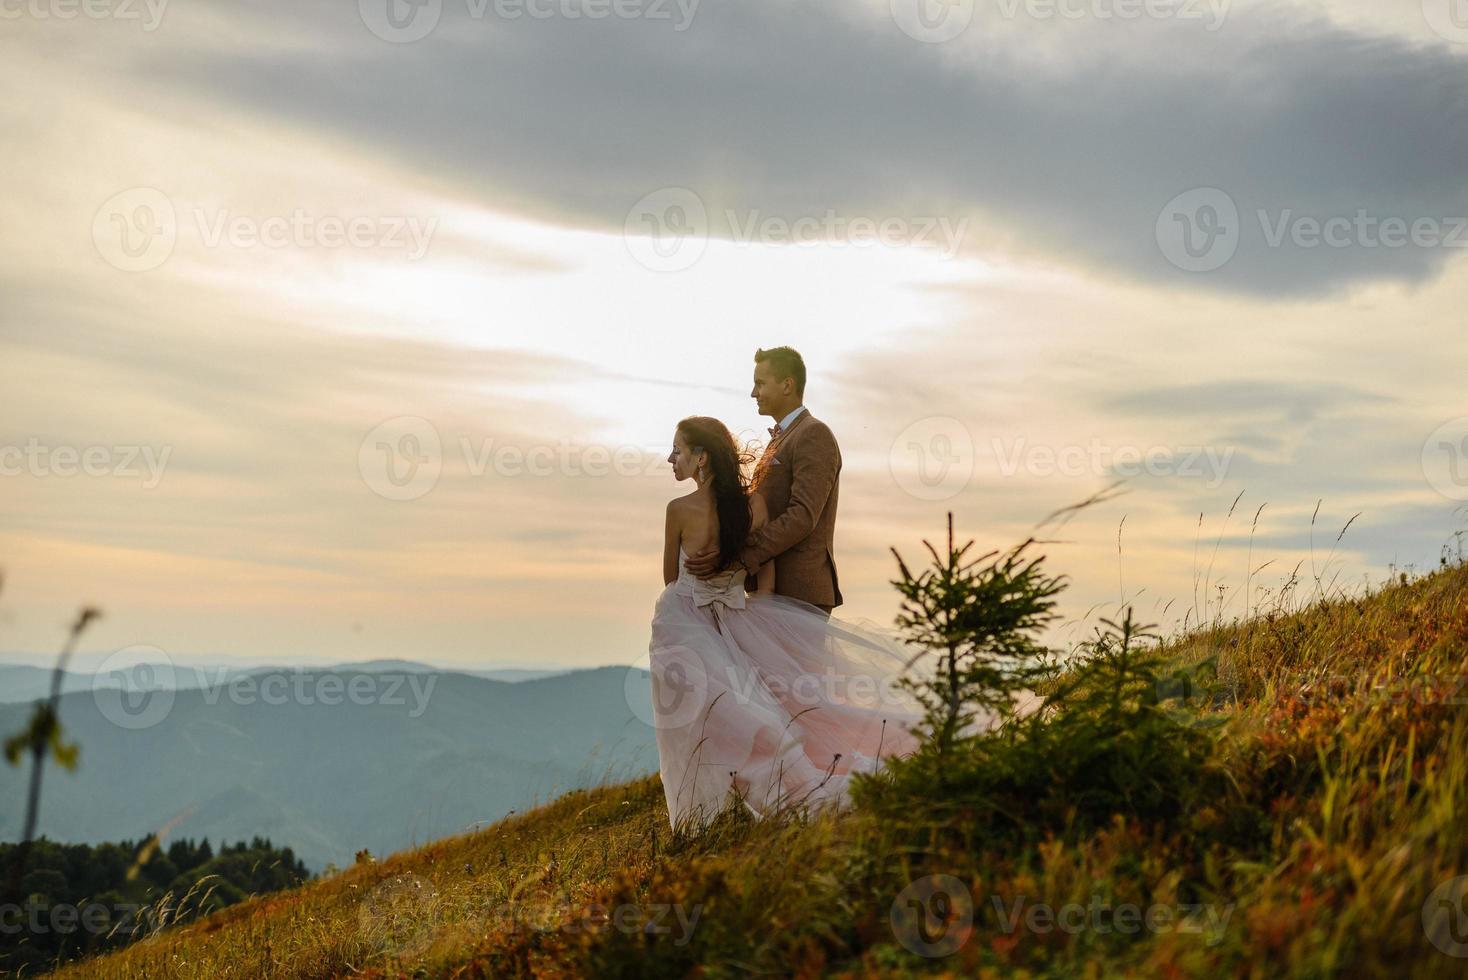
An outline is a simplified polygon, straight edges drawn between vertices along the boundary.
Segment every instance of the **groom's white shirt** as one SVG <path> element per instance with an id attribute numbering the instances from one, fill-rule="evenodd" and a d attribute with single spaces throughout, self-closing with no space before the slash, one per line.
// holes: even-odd
<path id="1" fill-rule="evenodd" d="M 801 405 L 788 414 L 776 424 L 782 432 L 786 430 L 795 419 L 799 416 L 801 412 L 805 411 L 805 407 Z"/>

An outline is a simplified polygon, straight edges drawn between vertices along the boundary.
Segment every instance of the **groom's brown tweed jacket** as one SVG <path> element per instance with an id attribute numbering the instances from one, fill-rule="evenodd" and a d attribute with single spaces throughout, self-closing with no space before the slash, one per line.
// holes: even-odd
<path id="1" fill-rule="evenodd" d="M 776 571 L 776 592 L 828 610 L 842 603 L 833 553 L 833 543 L 842 460 L 838 444 L 830 429 L 805 410 L 767 446 L 755 472 L 753 489 L 765 500 L 769 514 L 768 524 L 754 532 L 742 556 L 751 583 L 758 568 L 773 559 Z"/>

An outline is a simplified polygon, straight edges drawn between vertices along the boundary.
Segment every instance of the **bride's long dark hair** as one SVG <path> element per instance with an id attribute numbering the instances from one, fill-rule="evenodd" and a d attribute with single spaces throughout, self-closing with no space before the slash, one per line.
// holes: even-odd
<path id="1" fill-rule="evenodd" d="M 688 417 L 679 422 L 677 429 L 691 449 L 704 452 L 707 456 L 719 522 L 719 567 L 726 567 L 736 562 L 749 536 L 752 520 L 749 499 L 749 485 L 744 469 L 754 461 L 752 453 L 741 449 L 730 431 L 720 420 L 709 417 Z"/>

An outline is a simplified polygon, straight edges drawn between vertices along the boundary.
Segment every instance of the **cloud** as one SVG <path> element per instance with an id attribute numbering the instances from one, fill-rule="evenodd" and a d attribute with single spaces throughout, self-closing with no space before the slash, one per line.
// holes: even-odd
<path id="1" fill-rule="evenodd" d="M 77 598 L 98 598 L 109 610 L 96 642 L 156 642 L 175 653 L 222 645 L 269 654 L 523 660 L 547 649 L 564 662 L 624 661 L 644 646 L 648 603 L 658 587 L 662 501 L 679 492 L 663 468 L 628 478 L 474 472 L 459 447 L 658 444 L 679 415 L 703 411 L 755 426 L 745 386 L 753 347 L 792 342 L 810 358 L 812 409 L 835 427 L 845 453 L 839 546 L 849 614 L 891 621 L 891 553 L 941 532 L 947 509 L 986 548 L 1013 543 L 1043 517 L 1110 482 L 1104 465 L 1073 475 L 995 468 L 1013 447 L 1236 447 L 1225 483 L 1155 476 L 1066 527 L 1055 566 L 1075 575 L 1074 608 L 1146 587 L 1148 598 L 1189 592 L 1198 512 L 1211 539 L 1235 494 L 1247 490 L 1223 547 L 1258 503 L 1293 564 L 1315 500 L 1325 498 L 1333 533 L 1356 510 L 1365 514 L 1340 551 L 1358 566 L 1438 554 L 1440 514 L 1418 457 L 1428 432 L 1461 409 L 1463 267 L 1422 289 L 1386 284 L 1306 303 L 1292 298 L 1387 276 L 1410 286 L 1435 273 L 1447 252 L 1269 249 L 1248 239 L 1218 272 L 1190 276 L 1166 262 L 1153 236 L 1161 205 L 1190 186 L 1225 187 L 1241 211 L 1280 206 L 1322 215 L 1367 207 L 1409 215 L 1463 211 L 1463 62 L 1411 38 L 1250 11 L 1211 35 L 1179 25 L 979 25 L 951 46 L 921 45 L 851 4 L 708 3 L 686 33 L 634 22 L 466 21 L 459 2 L 424 42 L 390 46 L 365 29 L 354 5 L 178 5 L 151 36 L 27 22 L 0 76 L 15 84 L 0 145 L 16 162 L 0 242 L 0 355 L 9 370 L 0 442 L 171 445 L 168 475 L 153 492 L 121 479 L 9 481 L 5 551 L 20 644 L 46 649 Z M 714 218 L 949 214 L 969 218 L 968 261 L 946 263 L 913 250 L 740 248 L 719 242 L 685 275 L 641 269 L 616 235 L 638 197 L 672 183 L 698 189 Z M 196 208 L 262 220 L 300 207 L 315 215 L 411 215 L 443 222 L 421 263 L 376 250 L 205 248 L 190 219 Z M 132 276 L 110 266 L 89 233 L 99 204 L 126 187 L 165 189 L 179 212 L 179 244 L 164 266 Z M 362 479 L 358 451 L 379 421 L 403 415 L 428 418 L 444 439 L 444 469 L 432 493 L 409 503 L 382 499 Z M 912 493 L 911 426 L 940 417 L 966 426 L 975 473 L 952 499 Z M 513 221 L 508 210 L 558 223 Z"/>
<path id="2" fill-rule="evenodd" d="M 1438 222 L 1438 235 L 1453 236 L 1453 218 L 1468 211 L 1468 62 L 1448 49 L 1289 12 L 1242 8 L 1214 33 L 1183 21 L 1079 24 L 1064 34 L 1039 22 L 975 25 L 959 46 L 917 44 L 882 17 L 831 2 L 703 4 L 687 31 L 647 20 L 477 19 L 450 2 L 433 34 L 414 44 L 386 44 L 368 33 L 351 4 L 303 13 L 290 4 L 259 12 L 281 36 L 312 30 L 321 43 L 247 50 L 228 42 L 165 48 L 137 70 L 147 84 L 188 85 L 206 106 L 241 106 L 260 116 L 339 134 L 492 204 L 593 228 L 620 229 L 635 202 L 657 187 L 688 186 L 704 199 L 716 235 L 750 216 L 912 217 L 937 214 L 971 217 L 968 246 L 1048 255 L 1150 282 L 1268 295 L 1312 295 L 1375 279 L 1422 283 L 1463 250 L 1433 244 L 1376 245 L 1384 219 Z M 1158 247 L 1157 221 L 1174 197 L 1197 188 L 1220 188 L 1239 212 L 1237 254 L 1207 275 L 1181 271 Z M 1325 245 L 1307 222 L 1350 218 L 1347 246 Z"/>
<path id="3" fill-rule="evenodd" d="M 1350 385 L 1322 383 L 1303 383 L 1259 378 L 1159 386 L 1147 386 L 1108 395 L 1101 400 L 1104 409 L 1134 415 L 1167 417 L 1184 416 L 1229 419 L 1276 417 L 1282 422 L 1294 425 L 1310 422 L 1322 414 L 1348 407 L 1365 408 L 1395 402 L 1397 398 Z"/>

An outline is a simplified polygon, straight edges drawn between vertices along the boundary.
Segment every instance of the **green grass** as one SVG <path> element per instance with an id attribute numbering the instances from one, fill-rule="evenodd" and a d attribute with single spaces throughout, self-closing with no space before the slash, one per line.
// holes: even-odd
<path id="1" fill-rule="evenodd" d="M 298 889 L 256 899 L 57 974 L 73 978 L 557 977 L 756 976 L 1462 976 L 1468 965 L 1431 941 L 1468 954 L 1468 914 L 1460 894 L 1440 890 L 1468 868 L 1468 570 L 1459 565 L 1367 595 L 1338 598 L 1172 638 L 1159 651 L 1173 668 L 1214 663 L 1217 679 L 1200 709 L 1175 716 L 1209 732 L 1207 757 L 1196 765 L 1168 770 L 1186 804 L 1147 817 L 1067 822 L 1064 809 L 1014 823 L 1018 830 L 989 837 L 959 787 L 955 806 L 921 804 L 756 822 L 728 815 L 697 839 L 670 835 L 660 786 L 655 778 L 573 794 L 479 832 L 358 866 Z M 1048 928 L 1041 906 L 1084 910 L 1078 928 Z M 1125 904 L 1152 911 L 1154 928 L 1119 931 L 1131 921 L 1107 911 Z M 952 901 L 923 901 L 925 882 L 948 888 Z M 1439 909 L 1434 891 L 1458 901 L 1459 920 Z M 905 914 L 936 913 L 922 933 Z M 691 930 L 660 908 L 677 906 Z M 1178 916 L 1201 931 L 1174 928 Z M 1454 922 L 1465 947 L 1452 947 Z"/>

